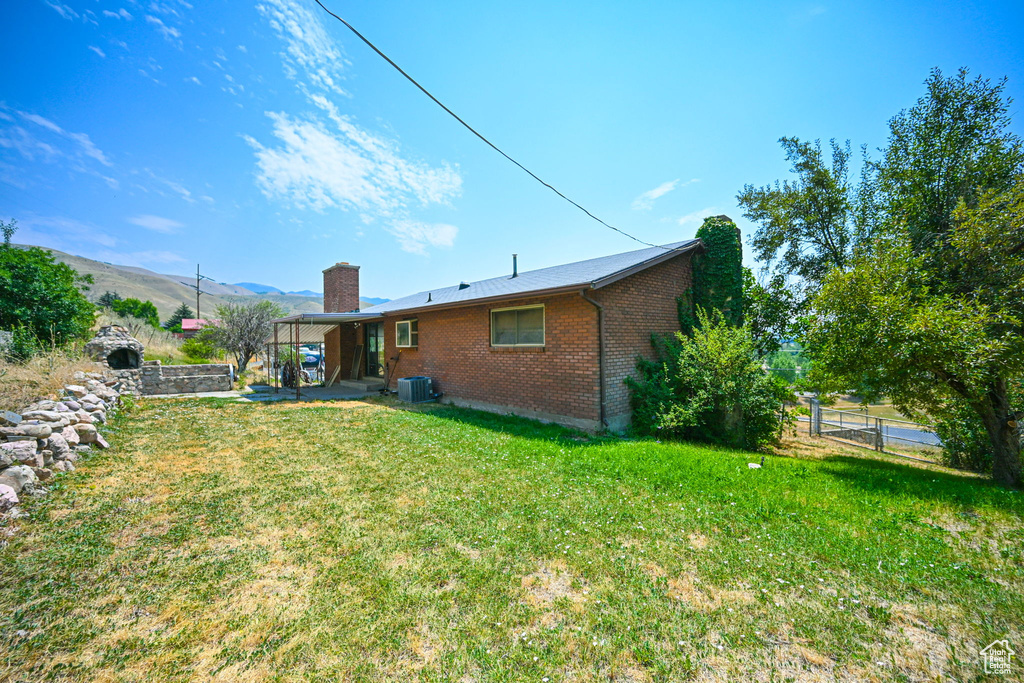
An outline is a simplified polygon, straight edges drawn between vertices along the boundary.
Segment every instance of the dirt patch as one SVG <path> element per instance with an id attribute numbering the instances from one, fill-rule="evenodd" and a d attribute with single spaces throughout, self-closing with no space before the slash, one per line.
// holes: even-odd
<path id="1" fill-rule="evenodd" d="M 441 649 L 439 640 L 426 624 L 420 624 L 414 632 L 409 635 L 409 648 L 418 660 L 416 664 L 420 667 L 430 664 L 435 661 L 440 653 Z"/>
<path id="2" fill-rule="evenodd" d="M 913 605 L 899 605 L 892 607 L 893 625 L 885 631 L 891 645 L 887 649 L 891 654 L 896 666 L 904 672 L 920 674 L 926 674 L 929 679 L 940 677 L 947 669 L 949 649 L 947 641 L 922 617 Z"/>
<path id="3" fill-rule="evenodd" d="M 690 571 L 678 577 L 669 578 L 667 582 L 668 588 L 667 594 L 669 598 L 686 604 L 697 611 L 708 612 L 715 610 L 723 606 L 752 604 L 755 598 L 749 591 L 743 590 L 722 589 L 703 582 Z"/>
<path id="4" fill-rule="evenodd" d="M 666 577 L 667 573 L 665 569 L 659 565 L 653 562 L 649 562 L 643 566 L 643 572 L 653 580 L 655 580 Z"/>
<path id="5" fill-rule="evenodd" d="M 455 548 L 460 552 L 464 554 L 472 560 L 479 560 L 481 557 L 481 551 L 469 547 L 460 543 L 455 545 Z"/>
<path id="6" fill-rule="evenodd" d="M 526 594 L 526 603 L 535 608 L 546 608 L 552 606 L 556 601 L 565 599 L 573 603 L 579 603 L 586 599 L 585 591 L 587 586 L 586 582 L 570 573 L 564 561 L 557 560 L 550 563 L 540 565 L 537 571 L 523 577 L 521 581 L 521 586 Z"/>
<path id="7" fill-rule="evenodd" d="M 691 547 L 697 550 L 703 550 L 707 548 L 710 543 L 709 539 L 699 532 L 695 532 L 688 535 L 688 540 Z"/>

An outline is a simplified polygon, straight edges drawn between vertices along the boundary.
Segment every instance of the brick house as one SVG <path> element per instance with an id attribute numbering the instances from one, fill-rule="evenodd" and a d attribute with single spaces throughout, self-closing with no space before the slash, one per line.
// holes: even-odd
<path id="1" fill-rule="evenodd" d="M 637 356 L 652 357 L 651 334 L 669 335 L 679 330 L 677 300 L 691 285 L 691 258 L 704 247 L 699 239 L 520 273 L 447 287 L 415 294 L 359 311 L 359 267 L 343 262 L 324 270 L 325 313 L 293 315 L 276 321 L 298 330 L 309 325 L 324 337 L 326 377 L 385 383 L 395 390 L 398 377 L 431 376 L 435 391 L 443 393 L 443 400 L 464 406 L 537 418 L 590 430 L 627 428 L 630 420 L 629 394 L 624 379 L 634 374 Z"/>

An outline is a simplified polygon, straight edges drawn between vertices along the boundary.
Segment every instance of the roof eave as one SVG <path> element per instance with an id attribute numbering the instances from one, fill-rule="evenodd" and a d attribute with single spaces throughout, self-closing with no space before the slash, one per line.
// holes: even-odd
<path id="1" fill-rule="evenodd" d="M 364 320 L 369 320 L 383 317 L 382 313 L 345 312 L 347 313 L 302 313 L 284 317 L 270 321 L 273 323 L 280 324 L 304 323 L 307 324 L 338 324 L 346 322 L 358 322 Z"/>
<path id="2" fill-rule="evenodd" d="M 687 246 L 674 249 L 666 249 L 665 253 L 595 281 L 590 284 L 592 289 L 598 289 L 617 282 L 630 276 L 678 256 L 704 250 L 703 242 L 699 238 L 694 240 Z"/>
<path id="3" fill-rule="evenodd" d="M 440 310 L 446 310 L 456 308 L 514 300 L 551 296 L 575 292 L 583 288 L 591 287 L 592 283 L 584 282 L 554 288 L 477 298 L 469 300 L 432 304 L 432 305 L 391 310 L 382 314 L 388 317 Z"/>

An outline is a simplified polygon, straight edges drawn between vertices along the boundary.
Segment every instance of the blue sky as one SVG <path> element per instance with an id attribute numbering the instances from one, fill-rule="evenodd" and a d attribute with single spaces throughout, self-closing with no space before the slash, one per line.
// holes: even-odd
<path id="1" fill-rule="evenodd" d="M 258 281 L 290 290 L 321 289 L 321 270 L 340 260 L 361 265 L 363 295 L 390 297 L 505 273 L 515 251 L 523 271 L 640 247 L 590 220 L 488 149 L 309 0 L 197 1 L 22 0 L 2 4 L 0 19 L 0 218 L 19 220 L 18 241 L 53 247 L 87 257 L 166 272 L 203 271 L 220 282 Z M 646 2 L 326 2 L 476 128 L 541 176 L 610 223 L 653 243 L 691 238 L 705 215 L 727 213 L 749 234 L 734 197 L 745 183 L 764 184 L 787 175 L 778 137 L 840 138 L 875 148 L 885 143 L 887 119 L 919 98 L 931 67 L 950 72 L 961 66 L 991 78 L 1008 77 L 1017 131 L 1022 133 L 1024 2 L 897 2 Z"/>

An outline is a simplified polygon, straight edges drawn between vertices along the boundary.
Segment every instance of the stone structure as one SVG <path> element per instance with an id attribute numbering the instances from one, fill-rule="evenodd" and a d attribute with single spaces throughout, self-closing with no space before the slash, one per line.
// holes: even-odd
<path id="1" fill-rule="evenodd" d="M 131 336 L 126 328 L 116 325 L 108 325 L 102 327 L 95 337 L 86 344 L 84 351 L 95 360 L 105 364 L 113 370 L 137 369 L 141 366 L 144 356 L 144 347 L 140 342 Z"/>
<path id="2" fill-rule="evenodd" d="M 0 511 L 16 518 L 23 514 L 14 507 L 19 503 L 19 496 L 46 494 L 46 484 L 61 473 L 74 471 L 76 463 L 95 449 L 109 447 L 100 429 L 108 420 L 108 414 L 118 408 L 124 388 L 120 381 L 95 373 L 76 373 L 75 378 L 80 384 L 67 384 L 56 400 L 39 400 L 17 413 L 5 412 L 0 415 L 0 483 Z"/>
<path id="3" fill-rule="evenodd" d="M 160 361 L 144 361 L 144 346 L 123 327 L 114 325 L 103 327 L 85 347 L 86 353 L 109 368 L 107 375 L 121 382 L 123 393 L 130 393 L 137 396 L 222 391 L 232 390 L 234 380 L 233 367 L 227 364 L 218 364 L 163 366 Z"/>
<path id="4" fill-rule="evenodd" d="M 145 395 L 230 391 L 233 387 L 234 378 L 232 365 L 226 364 L 217 364 L 162 366 L 160 360 L 144 362 L 141 369 L 140 394 Z"/>

